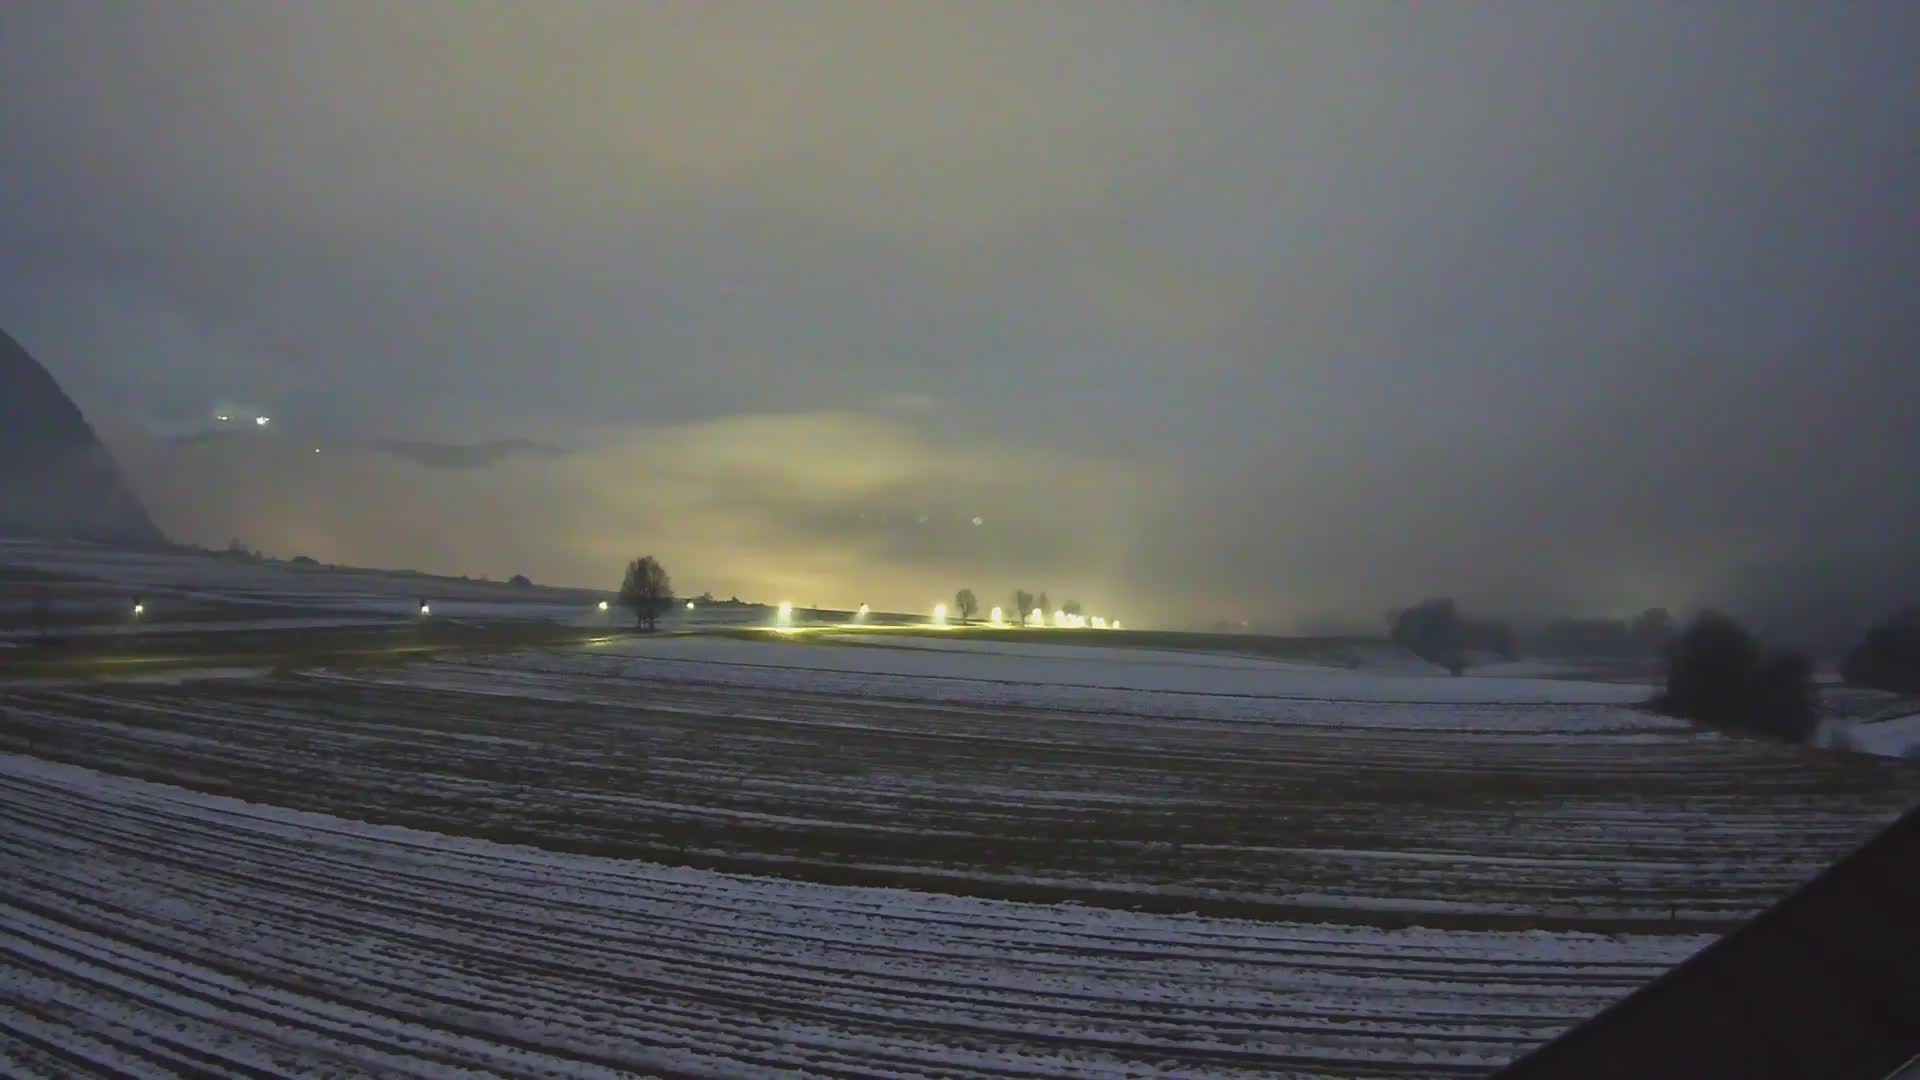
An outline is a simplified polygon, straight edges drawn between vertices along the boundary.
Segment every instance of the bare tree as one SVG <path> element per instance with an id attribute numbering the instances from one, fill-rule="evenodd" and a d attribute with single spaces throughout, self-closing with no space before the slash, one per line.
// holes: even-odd
<path id="1" fill-rule="evenodd" d="M 955 607 L 963 623 L 969 621 L 979 611 L 979 604 L 973 591 L 969 588 L 962 588 L 955 595 Z"/>
<path id="2" fill-rule="evenodd" d="M 1062 610 L 1064 614 L 1071 616 L 1079 616 L 1084 612 L 1081 603 L 1076 600 L 1068 600 L 1062 606 Z"/>
<path id="3" fill-rule="evenodd" d="M 1039 593 L 1037 600 L 1037 605 L 1044 615 L 1051 616 L 1052 610 L 1047 594 L 1044 590 Z"/>
<path id="4" fill-rule="evenodd" d="M 1025 625 L 1030 612 L 1034 609 L 1035 601 L 1033 594 L 1023 589 L 1017 589 L 1013 595 L 1013 604 L 1018 622 L 1021 626 Z"/>
<path id="5" fill-rule="evenodd" d="M 653 556 L 642 556 L 628 565 L 619 595 L 619 603 L 633 611 L 638 625 L 649 631 L 654 630 L 657 617 L 672 602 L 673 596 L 669 575 Z"/>

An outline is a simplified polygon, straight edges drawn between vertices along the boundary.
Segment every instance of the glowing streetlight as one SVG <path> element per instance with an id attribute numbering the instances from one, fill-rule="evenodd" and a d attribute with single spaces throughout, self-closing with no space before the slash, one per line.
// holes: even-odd
<path id="1" fill-rule="evenodd" d="M 1029 625 L 1037 627 L 1045 627 L 1046 623 L 1044 612 L 1040 608 L 1035 608 L 1030 614 L 1028 619 Z"/>
<path id="2" fill-rule="evenodd" d="M 1107 620 L 1103 617 L 1095 615 L 1090 618 L 1091 624 L 1094 629 L 1107 629 L 1108 625 Z"/>
<path id="3" fill-rule="evenodd" d="M 430 604 L 422 600 L 419 606 L 418 611 L 419 615 L 424 616 L 430 615 L 431 611 Z"/>
<path id="4" fill-rule="evenodd" d="M 792 621 L 793 605 L 790 601 L 783 601 L 778 605 L 777 614 L 777 621 L 782 625 L 790 625 Z"/>
<path id="5" fill-rule="evenodd" d="M 597 609 L 602 612 L 605 612 L 609 610 L 609 605 L 608 601 L 603 600 L 598 602 Z"/>
<path id="6" fill-rule="evenodd" d="M 132 608 L 132 614 L 136 617 L 144 616 L 145 608 L 143 603 L 136 601 Z"/>
<path id="7" fill-rule="evenodd" d="M 217 421 L 224 423 L 230 421 L 230 416 L 225 414 L 221 414 L 216 416 Z"/>
<path id="8" fill-rule="evenodd" d="M 689 600 L 685 606 L 686 610 L 691 611 L 695 610 L 696 606 L 694 601 Z"/>
<path id="9" fill-rule="evenodd" d="M 857 610 L 856 617 L 862 620 L 866 619 L 871 613 L 870 605 L 866 603 L 862 603 Z"/>
<path id="10" fill-rule="evenodd" d="M 943 603 L 937 603 L 933 609 L 933 621 L 935 625 L 945 625 L 947 621 L 947 606 Z"/>
<path id="11" fill-rule="evenodd" d="M 996 627 L 1000 627 L 1005 626 L 1003 610 L 1001 607 L 995 606 L 990 610 L 990 625 Z"/>
<path id="12" fill-rule="evenodd" d="M 256 426 L 261 427 L 267 426 L 270 422 L 270 417 L 264 416 L 259 416 L 255 418 Z"/>
<path id="13" fill-rule="evenodd" d="M 1052 617 L 1052 625 L 1056 627 L 1064 627 L 1068 625 L 1068 620 L 1063 610 L 1056 609 Z"/>
<path id="14" fill-rule="evenodd" d="M 1117 630 L 1124 629 L 1118 620 L 1112 620 L 1109 625 L 1109 629 Z"/>

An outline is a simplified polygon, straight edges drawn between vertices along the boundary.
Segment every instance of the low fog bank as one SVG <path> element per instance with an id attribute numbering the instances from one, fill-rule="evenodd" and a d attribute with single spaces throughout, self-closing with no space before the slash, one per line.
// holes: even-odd
<path id="1" fill-rule="evenodd" d="M 579 431 L 565 444 L 553 436 L 456 445 L 415 440 L 315 446 L 284 432 L 155 439 L 115 425 L 107 433 L 163 528 L 180 540 L 219 548 L 232 537 L 275 554 L 342 562 L 609 587 L 628 558 L 650 552 L 667 564 L 680 590 L 811 604 L 921 610 L 969 586 L 991 607 L 1022 587 L 1127 619 L 1130 625 L 1316 634 L 1383 634 L 1390 613 L 1429 596 L 1452 596 L 1469 612 L 1509 619 L 1524 636 L 1561 617 L 1627 618 L 1648 607 L 1729 609 L 1773 640 L 1828 656 L 1846 647 L 1866 625 L 1915 600 L 1920 544 L 1896 535 L 1869 552 L 1762 544 L 1730 520 L 1725 541 L 1700 528 L 1633 531 L 1608 523 L 1614 510 L 1579 499 L 1499 502 L 1496 475 L 1407 495 L 1381 484 L 1342 485 L 1310 472 L 1196 474 L 1012 441 L 979 439 L 884 415 L 820 413 L 737 417 L 708 423 Z"/>

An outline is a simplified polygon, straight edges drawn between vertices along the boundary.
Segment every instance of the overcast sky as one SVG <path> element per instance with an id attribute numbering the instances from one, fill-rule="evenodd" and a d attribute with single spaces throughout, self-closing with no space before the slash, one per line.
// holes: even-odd
<path id="1" fill-rule="evenodd" d="M 610 586 L 628 556 L 658 554 L 682 591 L 921 608 L 967 584 L 991 604 L 1020 584 L 1146 624 L 1378 612 L 1436 592 L 1502 612 L 1743 601 L 1783 563 L 1839 567 L 1864 604 L 1920 583 L 1920 17 L 1915 3 L 1044 4 L 93 3 L 13 0 L 0 16 L 0 323 L 51 369 L 112 440 L 161 525 L 179 538 L 336 560 Z M 268 432 L 181 442 L 225 412 L 273 415 Z"/>

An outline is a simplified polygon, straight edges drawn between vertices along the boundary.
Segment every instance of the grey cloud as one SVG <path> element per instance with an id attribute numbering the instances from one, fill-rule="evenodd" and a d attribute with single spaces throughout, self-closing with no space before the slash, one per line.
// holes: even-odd
<path id="1" fill-rule="evenodd" d="M 131 430 L 174 431 L 226 401 L 249 401 L 317 442 L 641 446 L 684 484 L 676 528 L 725 542 L 684 551 L 748 587 L 864 590 L 870 560 L 913 596 L 995 576 L 1055 589 L 1075 572 L 1170 621 L 1380 610 L 1430 591 L 1501 609 L 1736 601 L 1740 566 L 1859 564 L 1864 551 L 1918 552 L 1920 287 L 1918 7 L 1890 0 L 1827 9 L 1780 3 L 1184 8 L 1157 4 L 948 5 L 88 4 L 17 5 L 1 33 L 0 316 L 89 410 Z M 545 544 L 566 549 L 539 575 L 582 574 L 658 523 L 610 516 L 568 485 L 632 486 L 638 458 L 600 475 L 586 449 L 562 459 L 504 455 L 487 468 L 492 547 L 534 567 Z M 447 530 L 396 524 L 356 533 L 355 556 L 437 566 Z M 919 503 L 955 522 L 987 503 L 987 535 L 874 525 L 867 501 Z M 312 496 L 342 519 L 387 520 L 372 500 L 405 488 L 368 458 L 380 481 Z M 799 416 L 861 416 L 796 432 L 805 453 L 712 443 L 733 422 L 763 438 Z M 191 484 L 147 472 L 161 517 L 230 512 Z M 898 444 L 916 448 L 911 474 L 844 487 L 860 454 L 883 466 Z M 968 481 L 942 481 L 925 447 L 965 457 Z M 315 480 L 304 461 L 269 480 L 295 491 Z M 289 533 L 322 528 L 290 507 Z"/>
<path id="2" fill-rule="evenodd" d="M 564 448 L 532 440 L 509 439 L 467 444 L 446 443 L 414 440 L 384 440 L 375 444 L 378 450 L 424 466 L 436 468 L 468 469 L 489 467 L 513 457 L 556 458 L 568 453 Z"/>

